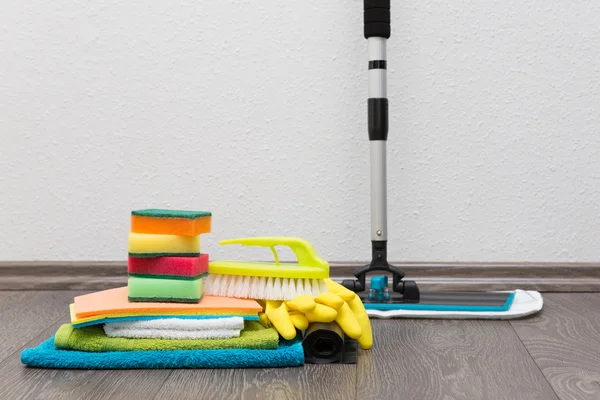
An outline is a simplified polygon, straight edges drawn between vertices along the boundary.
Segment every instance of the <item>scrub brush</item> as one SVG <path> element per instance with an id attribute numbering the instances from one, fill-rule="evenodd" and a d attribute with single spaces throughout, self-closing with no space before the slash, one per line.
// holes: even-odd
<path id="1" fill-rule="evenodd" d="M 328 290 L 324 280 L 329 277 L 329 264 L 319 256 L 312 245 L 305 240 L 293 237 L 254 237 L 221 241 L 220 245 L 238 244 L 246 246 L 259 246 L 271 248 L 276 262 L 239 261 L 235 260 L 217 260 L 209 263 L 209 274 L 206 279 L 204 292 L 208 295 L 227 297 L 247 298 L 263 300 L 291 300 L 299 295 L 307 294 L 314 297 Z M 298 263 L 280 263 L 275 246 L 287 246 L 293 251 L 297 258 Z"/>

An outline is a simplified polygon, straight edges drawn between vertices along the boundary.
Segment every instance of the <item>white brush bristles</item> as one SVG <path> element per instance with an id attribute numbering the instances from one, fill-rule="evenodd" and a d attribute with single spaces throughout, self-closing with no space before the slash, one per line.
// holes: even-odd
<path id="1" fill-rule="evenodd" d="M 214 296 L 242 298 L 247 298 L 259 300 L 291 300 L 297 296 L 305 294 L 315 297 L 324 292 L 328 291 L 324 280 L 320 279 L 305 279 L 264 277 L 209 274 L 205 279 L 204 290 L 204 294 Z"/>

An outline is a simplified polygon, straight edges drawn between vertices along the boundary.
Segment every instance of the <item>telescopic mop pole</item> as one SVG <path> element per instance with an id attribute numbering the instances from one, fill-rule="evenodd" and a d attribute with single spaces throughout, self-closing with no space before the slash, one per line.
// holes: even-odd
<path id="1" fill-rule="evenodd" d="M 371 224 L 372 259 L 371 263 L 358 269 L 354 274 L 359 280 L 344 280 L 342 285 L 356 292 L 363 292 L 366 288 L 365 277 L 366 273 L 374 271 L 387 271 L 393 275 L 392 290 L 403 295 L 404 302 L 419 301 L 419 291 L 415 282 L 411 281 L 403 281 L 404 273 L 399 268 L 389 265 L 387 259 L 387 242 L 388 238 L 387 215 L 387 173 L 386 148 L 389 127 L 387 89 L 387 62 L 386 45 L 391 33 L 390 20 L 390 0 L 364 0 L 364 35 L 368 42 L 368 130 L 370 145 Z"/>

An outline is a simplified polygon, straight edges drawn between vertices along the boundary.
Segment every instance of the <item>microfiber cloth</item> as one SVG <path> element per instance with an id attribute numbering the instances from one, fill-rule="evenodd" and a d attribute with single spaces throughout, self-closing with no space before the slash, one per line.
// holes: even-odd
<path id="1" fill-rule="evenodd" d="M 240 330 L 244 328 L 244 320 L 240 317 L 231 317 L 229 318 L 222 318 L 198 320 L 191 320 L 176 318 L 167 318 L 159 320 L 149 321 L 120 322 L 112 323 L 108 323 L 104 326 L 115 330 L 126 329 L 137 329 L 141 330 L 145 329 L 164 330 L 186 330 L 190 331 L 201 330 L 230 329 L 235 329 Z"/>
<path id="2" fill-rule="evenodd" d="M 250 320 L 259 321 L 257 313 L 250 314 L 246 313 L 241 313 L 233 314 L 212 312 L 199 314 L 187 312 L 159 312 L 116 314 L 107 314 L 91 317 L 77 319 L 75 312 L 75 304 L 70 304 L 70 314 L 71 322 L 74 328 L 78 328 L 87 326 L 114 322 L 135 321 L 157 320 L 176 317 L 182 319 L 210 319 L 236 317 L 241 317 L 245 320 Z"/>
<path id="3" fill-rule="evenodd" d="M 233 314 L 243 312 L 257 314 L 262 311 L 262 307 L 254 300 L 250 299 L 241 299 L 224 297 L 204 296 L 200 302 L 191 304 L 181 303 L 147 302 L 136 303 L 128 301 L 128 289 L 126 285 L 125 287 L 115 288 L 74 297 L 75 311 L 75 315 L 77 319 L 98 316 L 108 314 L 154 313 L 185 312 L 198 314 L 215 313 L 226 313 Z"/>
<path id="4" fill-rule="evenodd" d="M 108 327 L 105 324 L 104 331 L 108 337 L 122 338 L 143 339 L 165 339 L 179 341 L 177 340 L 191 339 L 225 339 L 240 337 L 241 330 L 232 329 L 226 330 L 221 329 L 217 330 L 198 330 L 194 331 L 186 330 L 145 329 L 116 329 Z"/>
<path id="5" fill-rule="evenodd" d="M 239 337 L 241 331 L 244 327 L 244 320 L 240 317 L 234 317 L 232 318 L 225 318 L 198 320 L 190 320 L 174 318 L 150 321 L 141 321 L 110 323 L 105 324 L 103 328 L 107 336 L 112 337 L 139 338 L 187 339 L 199 339 L 228 338 Z"/>
<path id="6" fill-rule="evenodd" d="M 277 368 L 302 366 L 304 362 L 304 353 L 301 341 L 297 339 L 292 341 L 282 341 L 276 349 L 272 350 L 231 349 L 225 350 L 169 350 L 122 352 L 106 352 L 102 353 L 55 349 L 54 343 L 54 336 L 34 348 L 25 349 L 21 354 L 21 362 L 29 367 L 64 369 L 137 369 L 218 368 Z"/>
<path id="7" fill-rule="evenodd" d="M 169 339 L 137 339 L 114 337 L 107 336 L 101 326 L 97 325 L 74 329 L 71 324 L 63 324 L 55 335 L 54 346 L 59 349 L 93 352 L 162 350 L 211 349 L 231 349 L 236 348 L 259 349 L 277 349 L 279 336 L 275 328 L 265 328 L 259 322 L 247 321 L 239 337 L 227 339 L 204 339 L 200 340 L 190 339 L 173 340 Z"/>
<path id="8" fill-rule="evenodd" d="M 132 315 L 134 316 L 116 317 L 101 317 L 82 320 L 77 320 L 71 324 L 75 328 L 79 328 L 89 326 L 115 322 L 138 321 L 145 321 L 158 320 L 166 318 L 170 316 L 158 315 Z M 198 320 L 210 318 L 226 318 L 230 315 L 177 315 L 178 318 L 187 319 L 198 319 Z M 259 321 L 259 316 L 251 316 L 243 315 L 241 316 L 244 320 L 253 321 Z"/>

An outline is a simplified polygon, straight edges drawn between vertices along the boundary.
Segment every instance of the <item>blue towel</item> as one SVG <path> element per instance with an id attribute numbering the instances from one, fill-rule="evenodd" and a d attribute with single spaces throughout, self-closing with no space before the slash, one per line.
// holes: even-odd
<path id="1" fill-rule="evenodd" d="M 54 347 L 54 335 L 52 337 L 34 348 L 25 349 L 21 354 L 21 362 L 26 365 L 32 367 L 62 369 L 147 369 L 206 368 L 252 368 L 295 367 L 304 365 L 304 354 L 301 340 L 296 339 L 291 341 L 281 341 L 277 350 L 258 350 L 240 349 L 218 350 L 165 350 L 93 353 L 70 350 L 59 350 Z"/>

